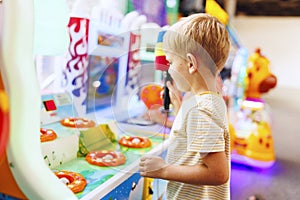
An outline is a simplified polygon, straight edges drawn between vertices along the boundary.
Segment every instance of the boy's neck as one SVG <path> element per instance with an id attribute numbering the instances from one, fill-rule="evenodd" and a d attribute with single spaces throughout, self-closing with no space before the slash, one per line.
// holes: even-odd
<path id="1" fill-rule="evenodd" d="M 191 86 L 191 92 L 196 95 L 207 91 L 216 92 L 217 94 L 216 79 L 216 78 L 211 75 L 207 76 L 206 76 L 204 80 L 202 76 L 195 76 Z"/>

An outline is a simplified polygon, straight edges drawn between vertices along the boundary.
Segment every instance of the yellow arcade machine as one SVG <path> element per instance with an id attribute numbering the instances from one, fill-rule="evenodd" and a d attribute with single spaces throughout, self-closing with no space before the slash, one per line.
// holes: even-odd
<path id="1" fill-rule="evenodd" d="M 230 111 L 231 129 L 232 161 L 236 163 L 245 164 L 257 168 L 270 168 L 275 162 L 274 144 L 272 134 L 270 113 L 266 102 L 263 100 L 262 95 L 277 85 L 277 79 L 275 75 L 271 73 L 268 59 L 262 54 L 259 48 L 249 57 L 247 68 L 245 72 L 244 79 L 240 80 L 244 82 L 245 86 L 244 98 L 240 101 L 236 101 L 236 107 L 234 104 Z"/>

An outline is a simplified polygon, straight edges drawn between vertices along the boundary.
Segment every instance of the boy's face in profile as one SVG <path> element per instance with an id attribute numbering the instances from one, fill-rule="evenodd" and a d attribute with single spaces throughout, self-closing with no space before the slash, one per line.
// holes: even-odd
<path id="1" fill-rule="evenodd" d="M 181 57 L 184 55 L 177 55 L 173 53 L 167 52 L 166 53 L 166 58 L 169 63 L 169 72 L 177 87 L 180 91 L 185 92 L 190 91 L 191 87 L 189 81 L 190 73 L 189 75 L 188 68 L 188 62 L 184 59 Z"/>

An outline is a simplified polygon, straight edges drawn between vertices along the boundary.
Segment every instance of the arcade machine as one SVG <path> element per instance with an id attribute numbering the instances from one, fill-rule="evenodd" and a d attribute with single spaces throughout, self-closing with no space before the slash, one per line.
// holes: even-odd
<path id="1" fill-rule="evenodd" d="M 144 188 L 143 180 L 138 172 L 138 165 L 140 156 L 146 153 L 160 155 L 167 146 L 164 136 L 158 132 L 144 131 L 129 132 L 124 129 L 120 129 L 114 119 L 108 117 L 107 110 L 92 111 L 83 115 L 82 108 L 78 109 L 74 102 L 74 95 L 85 92 L 78 88 L 68 89 L 72 92 L 60 93 L 49 93 L 40 95 L 33 59 L 32 45 L 33 41 L 33 15 L 28 16 L 28 10 L 33 10 L 33 3 L 29 1 L 5 1 L 3 5 L 5 10 L 4 15 L 3 41 L 1 45 L 3 60 L 3 73 L 7 80 L 6 82 L 10 107 L 9 143 L 6 149 L 7 161 L 5 161 L 6 170 L 1 170 L 1 177 L 8 172 L 12 174 L 9 178 L 14 184 L 15 190 L 9 193 L 1 188 L 1 192 L 11 198 L 16 197 L 20 199 L 131 199 L 142 198 L 148 192 L 148 188 Z M 118 58 L 118 68 L 116 100 L 120 99 L 126 89 L 126 82 L 123 66 L 127 67 L 127 62 L 120 61 L 124 57 L 125 61 L 128 57 L 126 47 L 128 35 L 117 34 L 122 37 L 123 47 L 103 46 L 107 41 L 110 45 L 112 33 L 106 33 L 112 29 L 97 26 L 97 21 L 91 20 L 89 30 L 97 36 L 96 48 L 90 50 L 90 55 L 101 56 L 112 56 Z M 73 69 L 81 67 L 86 58 L 85 52 L 77 55 L 82 62 L 72 65 Z M 70 83 L 84 85 L 85 77 L 77 75 Z M 113 114 L 118 113 L 121 103 L 112 101 Z M 76 31 L 77 24 L 86 24 L 87 20 L 78 19 L 73 27 Z M 94 93 L 104 81 L 97 78 Z M 111 73 L 112 69 L 104 66 L 104 73 Z M 26 15 L 27 23 L 15 23 L 15 21 L 21 21 Z M 108 39 L 101 40 L 103 36 L 108 36 Z M 85 102 L 80 97 L 78 101 Z M 1 187 L 10 182 L 6 181 Z M 17 7 L 19 12 L 14 12 Z M 68 27 L 72 29 L 72 23 Z M 85 38 L 80 39 L 84 42 Z M 10 55 L 14 55 L 13 59 Z"/>
<path id="2" fill-rule="evenodd" d="M 139 37 L 135 29 L 146 21 L 144 16 L 136 16 L 133 22 L 126 21 L 135 14 L 130 13 L 125 17 L 115 11 L 113 16 L 107 16 L 108 12 L 102 8 L 97 11 L 97 8 L 92 11 L 93 14 L 89 22 L 88 45 L 89 62 L 88 77 L 87 112 L 84 116 L 75 113 L 78 117 L 69 117 L 72 107 L 71 99 L 67 95 L 42 98 L 43 104 L 48 113 L 51 112 L 50 116 L 58 117 L 60 121 L 42 125 L 42 132 L 55 132 L 58 136 L 52 140 L 41 144 L 45 161 L 53 172 L 75 193 L 78 199 L 140 199 L 145 198 L 149 192 L 147 188 L 145 189 L 144 180 L 138 173 L 139 157 L 146 153 L 155 154 L 161 154 L 166 147 L 163 134 L 155 132 L 127 129 L 125 124 L 120 125 L 124 118 L 133 116 L 132 104 L 139 106 L 133 95 L 136 91 L 137 82 L 134 78 L 138 69 L 134 68 L 138 65 L 135 55 L 139 45 Z M 126 29 L 127 22 L 131 29 Z M 107 19 L 111 19 L 108 24 Z"/>
<path id="3" fill-rule="evenodd" d="M 232 106 L 230 110 L 230 119 L 231 123 L 230 128 L 231 132 L 232 162 L 243 164 L 257 168 L 270 168 L 275 162 L 274 145 L 272 135 L 270 109 L 265 101 L 263 100 L 262 95 L 276 86 L 277 80 L 276 76 L 271 73 L 268 59 L 262 55 L 260 49 L 257 49 L 249 58 L 245 69 L 240 71 L 239 74 L 238 84 L 242 86 L 244 91 L 241 97 L 233 96 L 232 99 Z"/>
<path id="4" fill-rule="evenodd" d="M 276 76 L 271 73 L 269 61 L 261 52 L 258 48 L 253 54 L 249 56 L 248 50 L 240 43 L 232 27 L 230 27 L 228 15 L 214 0 L 206 0 L 206 12 L 218 18 L 222 23 L 226 25 L 228 31 L 235 49 L 231 51 L 227 64 L 231 74 L 224 79 L 224 98 L 227 102 L 230 122 L 231 144 L 231 158 L 232 162 L 257 168 L 270 168 L 275 162 L 275 155 L 271 129 L 270 113 L 267 104 L 262 98 L 262 94 L 267 92 L 276 86 L 277 80 Z"/>

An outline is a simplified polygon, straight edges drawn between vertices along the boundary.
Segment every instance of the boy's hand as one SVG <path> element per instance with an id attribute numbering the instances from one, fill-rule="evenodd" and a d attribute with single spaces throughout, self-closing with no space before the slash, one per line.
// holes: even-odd
<path id="1" fill-rule="evenodd" d="M 167 121 L 167 115 L 166 113 L 162 113 L 161 108 L 160 110 L 161 106 L 162 105 L 157 105 L 159 106 L 154 106 L 149 109 L 143 116 L 144 119 L 150 121 L 161 124 L 161 125 L 165 125 Z"/>
<path id="2" fill-rule="evenodd" d="M 155 156 L 143 156 L 140 160 L 140 162 L 139 167 L 141 176 L 153 178 L 163 178 L 164 176 L 166 166 L 167 166 L 165 162 L 161 157 Z"/>
<path id="3" fill-rule="evenodd" d="M 174 82 L 173 81 L 173 85 L 170 81 L 167 82 L 167 86 L 169 90 L 170 99 L 173 106 L 173 108 L 176 115 L 181 105 L 182 101 L 182 95 L 181 93 L 177 88 Z"/>

